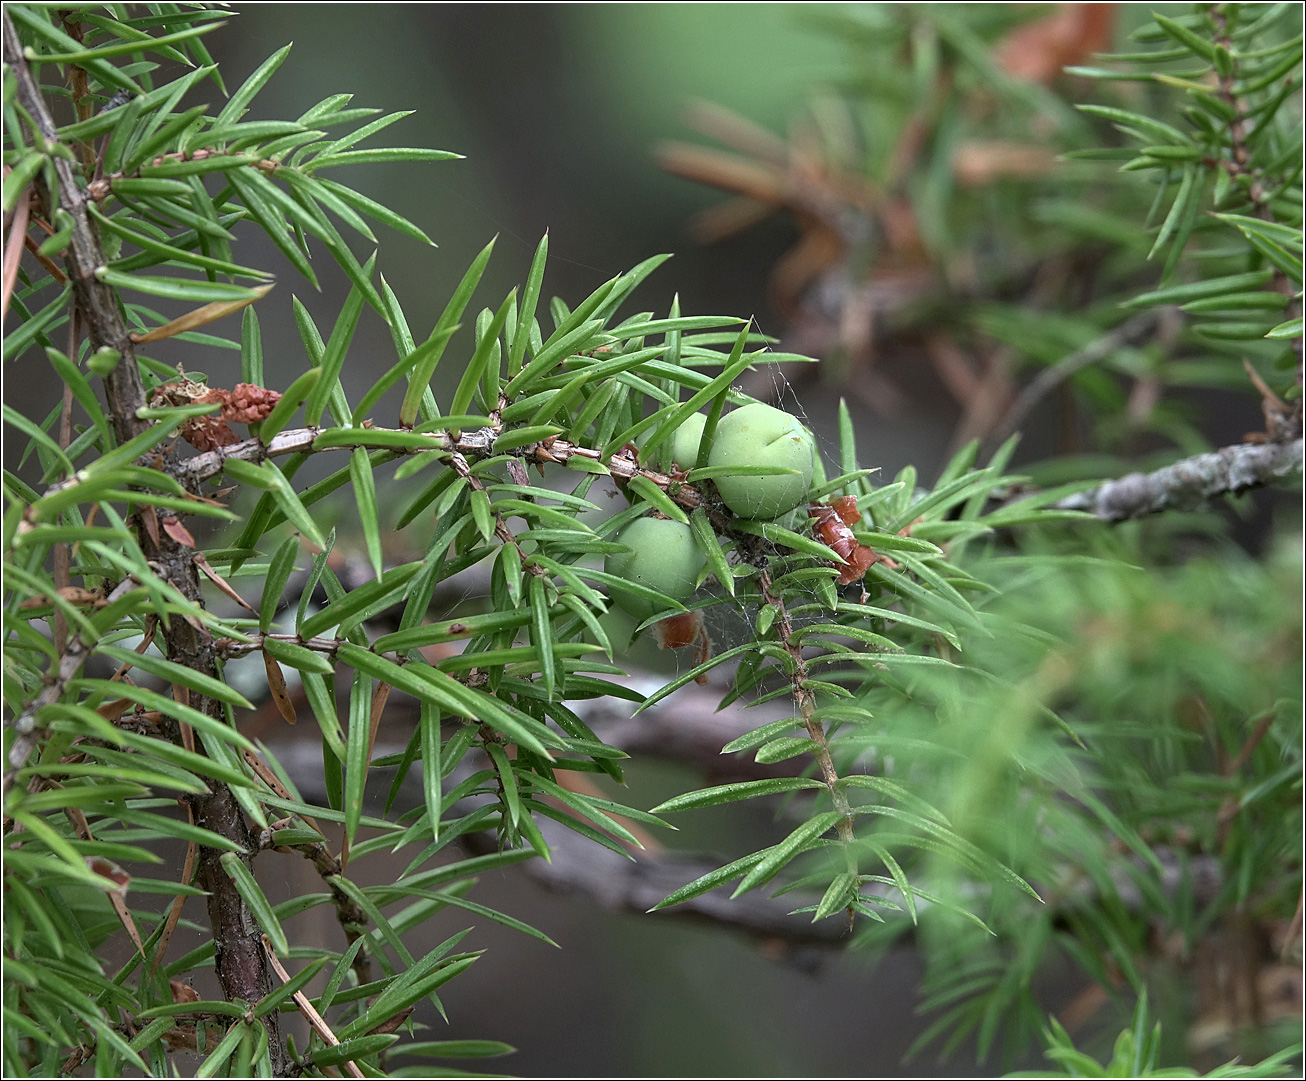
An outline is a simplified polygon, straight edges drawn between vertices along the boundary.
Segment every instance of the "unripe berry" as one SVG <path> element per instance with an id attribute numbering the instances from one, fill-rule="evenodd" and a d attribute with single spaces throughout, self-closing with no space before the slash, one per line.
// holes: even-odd
<path id="1" fill-rule="evenodd" d="M 714 479 L 726 507 L 741 517 L 768 520 L 790 511 L 806 499 L 813 478 L 815 449 L 811 434 L 794 416 L 767 405 L 754 403 L 735 410 L 723 417 L 718 424 L 708 465 L 713 466 L 768 466 L 794 469 L 796 473 L 765 476 L 721 476 Z"/>
<path id="2" fill-rule="evenodd" d="M 616 539 L 630 548 L 629 552 L 612 553 L 605 557 L 604 570 L 620 578 L 650 587 L 676 600 L 683 601 L 694 593 L 698 575 L 705 561 L 689 526 L 671 520 L 646 517 L 635 520 Z M 617 605 L 641 622 L 663 608 L 651 599 L 612 586 L 611 591 Z"/>
<path id="3" fill-rule="evenodd" d="M 674 433 L 669 442 L 665 456 L 675 463 L 683 470 L 688 471 L 695 467 L 700 444 L 707 417 L 701 413 L 696 413 L 689 416 Z"/>
<path id="4" fill-rule="evenodd" d="M 642 464 L 649 468 L 669 471 L 674 463 L 682 470 L 687 471 L 694 468 L 702 435 L 707 417 L 701 413 L 696 413 L 689 416 L 673 434 L 663 441 L 655 451 L 641 459 Z"/>

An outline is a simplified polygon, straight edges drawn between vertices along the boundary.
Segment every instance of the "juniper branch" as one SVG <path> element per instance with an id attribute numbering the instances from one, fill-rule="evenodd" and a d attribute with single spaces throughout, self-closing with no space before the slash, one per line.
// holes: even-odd
<path id="1" fill-rule="evenodd" d="M 41 191 L 46 200 L 56 199 L 73 223 L 69 242 L 63 262 L 73 287 L 73 303 L 93 350 L 116 349 L 122 358 L 104 378 L 106 404 L 115 435 L 121 444 L 147 429 L 152 422 L 139 415 L 148 402 L 130 334 L 115 290 L 98 279 L 98 272 L 108 262 L 73 160 L 57 154 L 50 156 L 58 191 Z M 260 944 L 258 923 L 220 862 L 220 851 L 202 846 L 199 861 L 199 884 L 209 893 L 208 908 L 216 948 L 215 967 L 226 998 L 258 1001 L 276 985 Z M 4 51 L 15 80 L 18 100 L 42 140 L 51 147 L 60 143 L 56 126 L 8 12 L 2 18 Z M 193 553 L 162 532 L 154 537 L 139 518 L 133 524 L 137 541 L 153 569 L 192 602 L 203 604 Z M 214 782 L 209 792 L 193 799 L 195 821 L 238 845 L 249 864 L 255 845 L 236 798 L 226 785 Z M 168 659 L 216 679 L 216 656 L 209 635 L 182 618 L 167 620 L 164 630 Z M 281 1077 L 290 1067 L 275 1012 L 262 1019 L 268 1032 L 272 1071 Z M 191 704 L 217 718 L 223 714 L 219 703 L 198 694 Z M 180 727 L 170 722 L 169 737 L 180 742 Z"/>

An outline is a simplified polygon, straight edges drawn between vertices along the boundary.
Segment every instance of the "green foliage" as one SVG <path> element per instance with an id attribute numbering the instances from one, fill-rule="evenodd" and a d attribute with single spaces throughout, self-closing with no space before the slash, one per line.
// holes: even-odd
<path id="1" fill-rule="evenodd" d="M 1100 986 L 1149 984 L 1139 906 L 1190 943 L 1223 916 L 1288 912 L 1301 888 L 1299 562 L 1288 549 L 1259 564 L 1229 551 L 1183 562 L 1166 547 L 1166 528 L 1111 531 L 1056 503 L 1075 486 L 1010 497 L 1029 481 L 1008 468 L 1015 439 L 986 456 L 971 442 L 926 490 L 910 467 L 885 484 L 861 466 L 845 408 L 835 477 L 818 461 L 803 510 L 761 522 L 731 515 L 716 479 L 776 475 L 775 464 L 711 464 L 718 423 L 755 402 L 734 385 L 750 368 L 793 358 L 736 318 L 625 311 L 662 258 L 649 259 L 578 302 L 540 304 L 549 248 L 542 240 L 524 285 L 469 317 L 493 244 L 479 254 L 426 337 L 416 338 L 374 255 L 360 262 L 344 235 L 377 241 L 367 219 L 425 241 L 423 229 L 321 173 L 346 164 L 444 161 L 448 151 L 357 147 L 396 121 L 333 94 L 292 122 L 244 119 L 288 52 L 277 51 L 215 111 L 182 98 L 223 86 L 202 41 L 228 14 L 198 6 L 94 9 L 6 8 L 5 209 L 48 224 L 39 271 L 17 270 L 5 362 L 52 364 L 70 392 L 45 418 L 4 411 L 28 449 L 5 478 L 5 990 L 4 1069 L 15 1077 L 75 1069 L 170 1075 L 176 1050 L 201 1051 L 201 1076 L 388 1071 L 392 1055 L 489 1056 L 510 1050 L 494 1041 L 419 1041 L 409 1012 L 478 960 L 460 932 L 416 957 L 413 931 L 450 908 L 550 942 L 544 932 L 466 897 L 477 875 L 549 854 L 544 818 L 623 855 L 675 811 L 779 796 L 773 842 L 674 891 L 664 908 L 721 887 L 800 894 L 795 911 L 848 922 L 866 947 L 915 929 L 931 957 L 931 992 L 953 1041 L 976 1032 L 982 1057 L 1005 1026 L 1017 1040 L 1044 1026 L 1029 983 L 1047 952 L 1062 949 Z M 1244 27 L 1223 10 L 1157 28 L 1216 73 L 1154 76 L 1193 98 L 1190 133 L 1136 112 L 1094 112 L 1146 144 L 1127 172 L 1157 176 L 1162 290 L 1133 302 L 1242 313 L 1271 361 L 1292 329 L 1264 299 L 1300 289 L 1301 218 L 1276 218 L 1300 179 L 1280 110 L 1294 45 L 1260 44 L 1271 15 Z M 767 765 L 801 758 L 803 775 L 695 789 L 645 812 L 571 781 L 582 772 L 621 782 L 623 751 L 604 743 L 567 703 L 609 695 L 649 706 L 729 662 L 724 705 L 792 698 L 795 716 L 760 726 L 723 749 Z M 324 247 L 352 287 L 327 335 L 291 297 L 305 360 L 283 393 L 265 385 L 258 310 L 278 301 L 269 272 L 234 262 L 233 241 L 247 228 L 266 234 L 297 273 L 316 286 L 310 252 Z M 702 618 L 741 617 L 752 630 L 646 697 L 626 687 L 604 617 L 622 590 L 649 624 L 682 601 L 703 648 Z M 237 728 L 250 703 L 227 676 L 229 663 L 260 653 L 272 697 L 293 721 L 286 676 L 299 684 L 322 741 L 324 803 L 305 799 L 280 761 Z M 650 586 L 624 578 L 627 526 L 652 517 L 678 521 L 701 573 Z M 934 80 L 939 56 L 1001 89 L 969 18 L 930 9 L 933 54 L 915 37 L 920 79 Z M 397 362 L 354 404 L 339 378 L 363 318 L 388 326 Z M 227 389 L 147 355 L 150 345 L 172 338 L 240 352 L 242 382 Z M 372 579 L 350 587 L 338 577 L 323 501 L 351 492 Z M 419 702 L 421 717 L 401 755 L 376 754 L 377 724 L 392 692 Z M 483 609 L 435 619 L 440 585 L 476 565 L 490 568 Z M 310 859 L 326 890 L 273 904 L 263 887 L 289 853 Z M 180 958 L 168 954 L 184 899 L 206 895 L 205 942 Z M 297 938 L 290 918 L 320 904 L 334 907 L 344 948 Z M 1245 138 L 1216 129 L 1226 93 L 1270 119 Z M 356 863 L 404 849 L 410 863 L 393 883 L 368 886 Z M 1200 281 L 1171 283 L 1199 242 L 1202 201 L 1222 248 L 1202 251 Z M 144 876 L 169 838 L 189 846 L 179 878 Z M 388 471 L 417 490 L 392 524 L 379 491 Z M 179 988 L 212 963 L 224 999 L 192 1002 Z M 387 561 L 388 531 L 430 536 L 410 563 Z M 383 813 L 363 806 L 370 773 L 397 769 Z M 1197 899 L 1188 867 L 1204 859 L 1219 866 L 1218 895 Z M 234 523 L 207 548 L 186 527 L 190 514 Z M 681 461 L 676 436 L 692 415 L 706 416 L 692 461 Z M 312 455 L 346 462 L 307 488 L 295 478 Z M 489 830 L 494 852 L 449 858 L 458 839 Z M 606 518 L 592 495 L 606 477 L 628 504 Z M 300 1048 L 279 1027 L 289 1013 L 308 1017 L 313 1033 Z M 243 309 L 239 341 L 200 329 Z M 1049 108 L 1072 132 L 1077 118 L 1026 89 L 1021 108 Z M 396 792 L 419 773 L 421 805 L 396 811 Z M 465 352 L 458 380 L 433 378 L 449 350 Z M 157 87 L 155 55 L 191 69 Z M 121 929 L 132 944 L 126 963 L 101 947 Z M 135 302 L 141 294 L 185 309 L 173 319 Z M 1057 1061 L 1079 1063 L 1063 1032 L 1053 1030 Z M 166 912 L 140 903 L 142 893 L 176 898 Z M 676 448 L 677 473 L 647 467 Z M 256 605 L 242 599 L 243 579 L 262 583 Z"/>
<path id="2" fill-rule="evenodd" d="M 1131 299 L 1127 308 L 1174 304 L 1195 315 L 1192 332 L 1209 343 L 1236 342 L 1244 351 L 1252 341 L 1293 337 L 1293 321 L 1281 322 L 1282 312 L 1302 286 L 1301 124 L 1291 110 L 1280 108 L 1293 92 L 1290 74 L 1302 64 L 1302 41 L 1287 37 L 1282 10 L 1273 5 L 1216 5 L 1182 21 L 1158 15 L 1134 36 L 1164 47 L 1126 60 L 1137 74 L 1096 69 L 1084 72 L 1094 78 L 1147 80 L 1184 93 L 1173 106 L 1183 127 L 1126 109 L 1085 104 L 1083 111 L 1109 123 L 1139 147 L 1119 168 L 1146 176 L 1157 188 L 1148 222 L 1159 220 L 1148 258 L 1164 255 L 1159 289 Z M 1203 261 L 1201 279 L 1186 285 L 1171 282 L 1183 255 Z M 1262 359 L 1291 356 L 1272 344 L 1258 351 Z"/>
<path id="3" fill-rule="evenodd" d="M 1058 1077 L 1081 1078 L 1103 1077 L 1166 1078 L 1201 1077 L 1216 1078 L 1267 1077 L 1281 1076 L 1289 1072 L 1288 1062 L 1301 1053 L 1301 1046 L 1289 1047 L 1254 1065 L 1242 1066 L 1235 1060 L 1203 1074 L 1184 1067 L 1160 1067 L 1161 1026 L 1159 1021 L 1149 1030 L 1148 998 L 1144 995 L 1139 998 L 1130 1027 L 1122 1030 L 1115 1043 L 1111 1059 L 1104 1065 L 1076 1049 L 1064 1027 L 1054 1020 L 1044 1035 L 1047 1058 L 1065 1069 L 1057 1074 L 1045 1071 L 1007 1074 L 1010 1078 L 1033 1077 Z"/>

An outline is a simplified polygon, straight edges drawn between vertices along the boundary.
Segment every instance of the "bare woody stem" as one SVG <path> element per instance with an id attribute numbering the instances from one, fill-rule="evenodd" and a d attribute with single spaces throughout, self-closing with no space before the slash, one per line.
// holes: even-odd
<path id="1" fill-rule="evenodd" d="M 323 842 L 307 842 L 281 847 L 276 840 L 277 830 L 270 828 L 259 835 L 259 848 L 274 848 L 280 851 L 295 851 L 310 861 L 316 871 L 330 891 L 337 918 L 348 941 L 351 945 L 364 934 L 370 920 L 361 907 L 338 884 L 343 872 L 340 862 Z M 362 985 L 372 980 L 370 959 L 366 949 L 362 948 L 357 953 L 351 967 Z"/>
<path id="2" fill-rule="evenodd" d="M 163 165 L 169 162 L 200 161 L 216 158 L 230 158 L 251 166 L 269 175 L 274 174 L 281 165 L 278 161 L 227 150 L 201 148 L 186 152 L 163 154 L 143 164 L 140 168 Z M 139 168 L 133 173 L 119 173 L 93 180 L 85 189 L 86 200 L 100 202 L 112 195 L 112 186 L 115 181 L 129 179 L 139 174 Z"/>

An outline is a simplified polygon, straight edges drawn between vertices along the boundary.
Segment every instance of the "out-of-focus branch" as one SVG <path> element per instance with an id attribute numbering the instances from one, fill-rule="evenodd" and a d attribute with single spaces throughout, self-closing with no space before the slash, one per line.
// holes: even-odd
<path id="1" fill-rule="evenodd" d="M 1106 521 L 1122 521 L 1164 511 L 1193 509 L 1213 497 L 1267 485 L 1302 471 L 1303 441 L 1298 438 L 1289 442 L 1247 443 L 1226 447 L 1217 451 L 1188 458 L 1151 473 L 1133 473 L 1088 491 L 1070 496 L 1056 504 L 1057 508 L 1087 511 Z"/>
<path id="2" fill-rule="evenodd" d="M 609 911 L 643 914 L 677 889 L 722 865 L 718 860 L 661 849 L 628 857 L 591 842 L 549 818 L 540 816 L 535 820 L 551 852 L 551 862 L 533 858 L 518 865 L 520 871 L 551 890 L 577 895 Z M 707 922 L 747 934 L 763 946 L 833 948 L 848 942 L 846 924 L 831 919 L 812 923 L 809 915 L 790 913 L 814 901 L 813 895 L 796 893 L 775 898 L 758 891 L 732 899 L 726 889 L 717 889 L 691 899 L 658 914 Z M 1183 854 L 1164 845 L 1153 850 L 1163 869 L 1156 885 L 1169 897 L 1188 887 L 1202 904 L 1219 894 L 1221 879 L 1218 859 L 1203 855 Z M 276 756 L 309 803 L 326 800 L 319 745 L 301 741 L 275 745 Z M 1130 911 L 1142 908 L 1147 895 L 1139 886 L 1137 876 L 1150 874 L 1151 865 L 1132 855 L 1113 872 L 1111 890 Z M 1061 884 L 1042 890 L 1054 904 L 1078 907 L 1101 896 L 1101 888 L 1069 867 Z M 461 836 L 459 846 L 473 856 L 499 851 L 493 829 Z M 396 807 L 419 806 L 423 800 L 419 778 L 411 776 L 396 799 Z M 897 890 L 887 886 L 867 883 L 860 892 L 897 900 Z M 386 783 L 380 770 L 369 782 L 369 792 L 379 799 Z M 465 775 L 457 770 L 446 783 L 455 784 Z M 930 905 L 917 897 L 918 911 Z M 679 698 L 695 689 L 685 687 L 675 698 Z M 647 719 L 647 712 L 634 720 L 637 724 Z"/>
<path id="3" fill-rule="evenodd" d="M 524 872 L 544 886 L 558 892 L 579 894 L 609 911 L 644 914 L 677 889 L 720 866 L 719 862 L 666 853 L 653 857 L 629 858 L 581 838 L 561 824 L 539 815 L 535 821 L 551 851 L 551 861 L 532 859 L 522 865 Z M 837 946 L 846 940 L 846 926 L 827 920 L 812 923 L 809 915 L 790 915 L 790 910 L 813 902 L 811 895 L 795 894 L 773 899 L 760 892 L 731 899 L 727 890 L 707 892 L 670 910 L 681 917 L 690 917 L 735 929 L 762 940 L 776 940 L 791 945 Z M 472 854 L 483 854 L 497 850 L 493 831 L 469 834 L 459 843 Z"/>
<path id="4" fill-rule="evenodd" d="M 710 778 L 728 781 L 797 775 L 807 764 L 800 757 L 773 764 L 758 764 L 749 751 L 722 755 L 722 747 L 755 728 L 791 715 L 790 702 L 772 702 L 750 710 L 743 702 L 720 709 L 722 687 L 689 685 L 634 717 L 630 703 L 611 697 L 571 702 L 570 706 L 604 742 L 633 756 L 655 756 L 691 765 Z M 654 693 L 667 681 L 665 676 L 638 673 L 627 677 L 607 677 L 648 695 Z"/>
<path id="5" fill-rule="evenodd" d="M 1159 316 L 1155 311 L 1147 311 L 1134 316 L 1104 335 L 1045 369 L 1022 391 L 989 438 L 990 444 L 999 445 L 1016 431 L 1034 408 L 1046 395 L 1083 368 L 1102 360 L 1116 350 L 1145 336 L 1156 326 Z"/>

